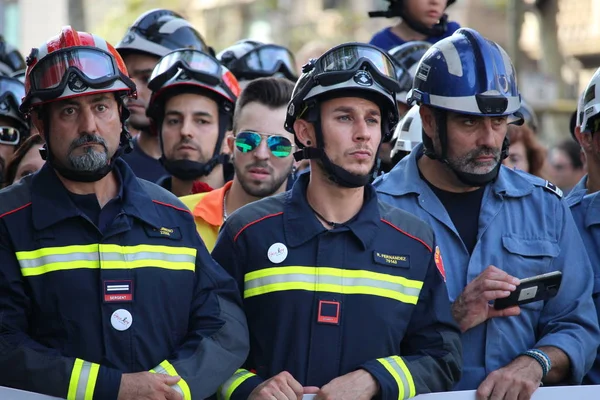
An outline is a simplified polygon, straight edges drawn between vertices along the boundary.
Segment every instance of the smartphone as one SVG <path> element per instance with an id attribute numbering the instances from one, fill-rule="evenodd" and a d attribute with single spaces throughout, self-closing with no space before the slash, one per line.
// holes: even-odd
<path id="1" fill-rule="evenodd" d="M 508 297 L 494 300 L 494 308 L 498 310 L 507 308 L 513 306 L 526 304 L 534 302 L 548 300 L 556 295 L 560 287 L 562 279 L 562 271 L 552 272 L 520 280 L 520 285 Z"/>

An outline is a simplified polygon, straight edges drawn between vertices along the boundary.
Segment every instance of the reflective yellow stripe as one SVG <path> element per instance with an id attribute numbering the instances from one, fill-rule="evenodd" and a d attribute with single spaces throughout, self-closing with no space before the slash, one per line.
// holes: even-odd
<path id="1" fill-rule="evenodd" d="M 235 374 L 224 383 L 221 387 L 218 393 L 219 395 L 219 399 L 230 400 L 233 393 L 244 381 L 256 375 L 244 369 L 238 369 Z"/>
<path id="2" fill-rule="evenodd" d="M 174 270 L 184 270 L 195 271 L 196 248 L 141 245 L 131 246 L 122 246 L 110 244 L 91 244 L 89 245 L 81 245 L 45 248 L 26 252 L 17 252 L 16 256 L 20 264 L 22 276 L 34 276 L 56 271 L 76 269 L 129 269 L 153 267 Z"/>
<path id="3" fill-rule="evenodd" d="M 402 358 L 398 356 L 389 357 L 376 360 L 383 365 L 385 369 L 389 372 L 397 383 L 399 392 L 398 399 L 401 400 L 407 399 L 415 396 L 416 392 L 413 377 Z"/>
<path id="4" fill-rule="evenodd" d="M 148 372 L 154 373 L 158 373 L 167 375 L 172 376 L 180 376 L 175 369 L 172 364 L 165 360 L 156 367 Z M 182 377 L 179 382 L 171 387 L 181 394 L 184 400 L 192 400 L 191 392 L 187 383 Z"/>
<path id="5" fill-rule="evenodd" d="M 423 282 L 396 276 L 364 270 L 349 270 L 325 267 L 288 266 L 270 268 L 251 272 L 245 275 L 244 298 L 256 296 L 279 291 L 298 290 L 339 293 L 344 294 L 362 294 L 390 298 L 406 303 L 413 304 L 417 303 Z"/>
<path id="6" fill-rule="evenodd" d="M 77 388 L 80 376 L 83 363 L 83 360 L 79 359 L 76 359 L 73 368 L 70 379 L 68 392 L 67 397 L 68 400 L 76 400 L 76 396 Z"/>
<path id="7" fill-rule="evenodd" d="M 99 371 L 100 365 L 98 364 L 88 362 L 80 359 L 76 359 L 73 368 L 70 379 L 67 397 L 68 400 L 92 400 Z"/>

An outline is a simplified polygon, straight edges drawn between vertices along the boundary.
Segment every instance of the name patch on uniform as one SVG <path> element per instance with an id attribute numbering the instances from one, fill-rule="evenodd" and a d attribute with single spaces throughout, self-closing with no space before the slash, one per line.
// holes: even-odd
<path id="1" fill-rule="evenodd" d="M 376 251 L 373 252 L 374 261 L 379 264 L 390 266 L 405 268 L 410 268 L 409 255 L 396 255 L 386 254 Z"/>
<path id="2" fill-rule="evenodd" d="M 318 315 L 317 322 L 326 324 L 339 325 L 340 315 L 340 302 L 332 301 L 320 300 L 318 308 Z"/>
<path id="3" fill-rule="evenodd" d="M 158 229 L 146 226 L 145 229 L 146 232 L 149 237 L 160 237 L 175 240 L 180 240 L 182 236 L 180 231 L 178 227 L 162 227 L 158 228 Z"/>
<path id="4" fill-rule="evenodd" d="M 104 302 L 133 302 L 133 280 L 104 280 L 103 284 L 104 286 Z"/>

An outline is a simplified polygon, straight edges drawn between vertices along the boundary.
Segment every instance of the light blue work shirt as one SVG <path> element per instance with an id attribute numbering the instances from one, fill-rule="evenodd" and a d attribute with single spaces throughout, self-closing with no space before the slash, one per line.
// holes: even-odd
<path id="1" fill-rule="evenodd" d="M 600 201 L 599 192 L 587 195 L 587 174 L 580 181 L 573 189 L 565 199 L 571 210 L 575 223 L 578 227 L 592 265 L 594 272 L 593 298 L 598 316 L 600 320 Z M 591 369 L 582 381 L 586 384 L 592 384 L 596 385 L 600 384 L 600 352 L 599 352 Z"/>
<path id="2" fill-rule="evenodd" d="M 593 272 L 580 236 L 566 204 L 547 182 L 529 174 L 502 166 L 498 178 L 485 188 L 480 210 L 477 243 L 470 255 L 444 206 L 419 174 L 417 161 L 424 149 L 419 145 L 387 174 L 381 177 L 374 183 L 383 201 L 417 215 L 433 227 L 446 274 L 449 296 L 453 303 L 467 285 L 489 266 L 493 265 L 520 279 L 559 270 L 563 273 L 563 283 L 555 297 L 546 302 L 536 302 L 521 306 L 520 316 L 493 318 L 463 333 L 464 362 L 462 378 L 455 390 L 475 390 L 488 374 L 508 364 L 524 351 L 545 346 L 554 346 L 565 352 L 571 360 L 571 374 L 566 378 L 569 383 L 579 384 L 592 365 L 600 340 L 598 319 L 592 298 Z"/>

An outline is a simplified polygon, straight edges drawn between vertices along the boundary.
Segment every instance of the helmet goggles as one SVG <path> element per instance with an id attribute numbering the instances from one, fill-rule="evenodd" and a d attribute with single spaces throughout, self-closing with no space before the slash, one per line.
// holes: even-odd
<path id="1" fill-rule="evenodd" d="M 15 107 L 17 110 L 22 99 L 25 95 L 25 90 L 24 86 L 18 79 L 4 76 L 0 76 L 0 115 L 2 111 L 2 102 L 6 100 L 12 101 L 14 103 L 9 105 Z"/>
<path id="2" fill-rule="evenodd" d="M 236 71 L 240 71 L 243 76 L 251 78 L 256 78 L 270 76 L 280 72 L 289 79 L 296 80 L 297 78 L 295 63 L 292 53 L 288 49 L 276 45 L 268 44 L 253 49 L 232 64 L 232 70 Z"/>
<path id="3" fill-rule="evenodd" d="M 232 75 L 232 82 L 226 82 L 227 74 L 223 67 L 218 60 L 205 53 L 195 50 L 189 50 L 177 50 L 163 57 L 153 70 L 148 86 L 155 93 L 159 91 L 165 84 L 171 80 L 176 79 L 184 81 L 194 79 L 213 86 L 220 86 L 234 103 L 239 93 L 235 93 L 232 87 L 235 87 Z"/>
<path id="4" fill-rule="evenodd" d="M 369 67 L 374 80 L 383 87 L 391 92 L 397 92 L 401 90 L 396 79 L 396 73 L 394 64 L 390 57 L 381 51 L 368 45 L 356 43 L 352 45 L 345 44 L 332 49 L 319 58 L 315 66 L 315 79 L 322 86 L 329 86 L 344 82 L 355 76 L 357 71 L 366 67 Z"/>
<path id="5" fill-rule="evenodd" d="M 63 93 L 67 85 L 73 92 L 89 87 L 97 89 L 108 88 L 118 79 L 124 80 L 114 58 L 111 54 L 98 48 L 78 46 L 58 50 L 47 55 L 31 70 L 30 75 L 31 92 L 42 101 L 57 98 Z M 128 85 L 133 92 L 135 87 Z M 74 75 L 79 79 L 73 78 Z"/>

